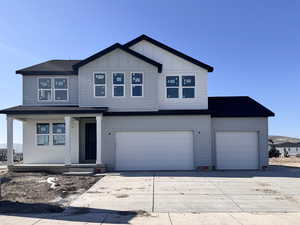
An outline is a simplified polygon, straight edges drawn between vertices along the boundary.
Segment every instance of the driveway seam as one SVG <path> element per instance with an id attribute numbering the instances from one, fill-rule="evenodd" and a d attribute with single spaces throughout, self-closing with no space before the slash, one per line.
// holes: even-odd
<path id="1" fill-rule="evenodd" d="M 216 185 L 213 183 L 215 182 L 209 181 L 212 185 L 216 187 L 222 194 L 223 192 L 224 197 L 225 196 L 233 202 L 241 211 L 241 212 L 245 212 L 244 211 L 232 198 L 228 195 L 220 188 Z"/>
<path id="2" fill-rule="evenodd" d="M 229 214 L 235 221 L 241 225 L 245 225 L 241 222 L 230 213 Z"/>
<path id="3" fill-rule="evenodd" d="M 168 215 L 170 222 L 170 224 L 173 225 L 173 223 L 169 212 L 168 211 Z"/>

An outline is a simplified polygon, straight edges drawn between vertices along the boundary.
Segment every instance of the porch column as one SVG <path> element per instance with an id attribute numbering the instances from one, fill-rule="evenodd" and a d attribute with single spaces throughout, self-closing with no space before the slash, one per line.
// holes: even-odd
<path id="1" fill-rule="evenodd" d="M 12 165 L 14 164 L 13 157 L 13 117 L 7 115 L 7 165 Z"/>
<path id="2" fill-rule="evenodd" d="M 70 116 L 66 116 L 65 119 L 65 165 L 71 165 L 71 118 Z"/>
<path id="3" fill-rule="evenodd" d="M 101 165 L 102 163 L 102 159 L 101 155 L 102 149 L 101 150 L 102 140 L 102 114 L 101 114 L 97 116 L 96 117 L 96 129 L 97 145 L 96 162 L 97 165 Z"/>

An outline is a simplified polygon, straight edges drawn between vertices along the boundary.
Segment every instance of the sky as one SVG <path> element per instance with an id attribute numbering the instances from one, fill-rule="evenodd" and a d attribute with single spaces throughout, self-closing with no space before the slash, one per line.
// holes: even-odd
<path id="1" fill-rule="evenodd" d="M 145 34 L 214 67 L 214 73 L 209 73 L 208 84 L 208 96 L 250 96 L 276 113 L 275 117 L 269 119 L 269 134 L 296 137 L 300 138 L 300 28 L 300 1 L 296 0 L 283 1 L 271 0 L 255 0 L 251 1 L 229 0 L 224 1 L 216 0 L 205 1 L 199 0 L 184 0 L 180 1 L 168 0 L 94 0 L 28 0 L 24 1 L 16 0 L 2 0 L 0 11 L 0 109 L 22 104 L 22 76 L 14 74 L 16 70 L 52 59 L 83 59 L 117 42 L 124 43 L 140 35 Z M 6 143 L 6 115 L 0 115 L 0 143 Z M 22 127 L 20 122 L 15 122 L 14 137 L 14 143 L 22 143 Z"/>

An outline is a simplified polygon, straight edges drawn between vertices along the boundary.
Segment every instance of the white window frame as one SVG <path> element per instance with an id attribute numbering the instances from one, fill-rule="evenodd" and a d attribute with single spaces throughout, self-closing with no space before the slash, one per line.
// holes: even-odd
<path id="1" fill-rule="evenodd" d="M 66 131 L 65 129 L 65 133 L 54 133 L 53 125 L 56 124 L 62 124 L 66 125 L 65 124 L 64 122 L 53 122 L 52 124 L 51 122 L 52 132 L 52 145 L 55 146 L 65 146 L 65 143 L 63 144 L 54 144 L 54 136 L 62 136 L 66 137 L 66 132 Z M 65 137 L 65 141 L 66 141 L 66 139 Z M 66 126 L 65 128 L 66 129 Z"/>
<path id="2" fill-rule="evenodd" d="M 53 80 L 53 90 L 54 102 L 68 102 L 69 100 L 69 81 L 68 77 L 54 77 Z M 55 88 L 55 79 L 66 79 L 67 81 L 67 89 L 59 89 Z M 65 100 L 56 100 L 56 93 L 55 91 L 57 90 L 66 90 L 67 92 L 67 99 Z"/>
<path id="3" fill-rule="evenodd" d="M 107 96 L 107 73 L 105 72 L 93 72 L 93 82 L 94 92 L 93 90 L 94 94 L 94 98 L 106 98 Z M 105 84 L 95 84 L 95 74 L 97 74 L 98 73 L 103 73 L 105 76 Z M 105 95 L 103 96 L 96 96 L 96 86 L 104 86 L 105 88 Z"/>
<path id="4" fill-rule="evenodd" d="M 126 82 L 126 73 L 124 72 L 112 72 L 111 78 L 112 82 L 112 97 L 117 98 L 123 98 L 127 95 L 125 94 L 126 92 L 125 84 Z M 124 84 L 114 84 L 113 77 L 114 79 L 114 74 L 116 74 L 117 73 L 122 73 L 124 76 Z M 118 87 L 116 86 L 123 86 L 123 91 L 124 89 L 123 94 L 123 96 L 115 96 L 114 93 L 114 87 Z"/>
<path id="5" fill-rule="evenodd" d="M 37 101 L 40 102 L 52 102 L 53 100 L 53 81 L 52 77 L 38 77 L 37 80 Z M 44 89 L 45 88 L 40 88 L 39 84 L 39 80 L 42 79 L 50 79 L 51 81 L 51 88 L 49 89 L 50 88 Z M 39 94 L 41 90 L 50 90 L 50 98 L 49 100 L 40 100 L 39 95 Z"/>
<path id="6" fill-rule="evenodd" d="M 165 89 L 165 99 L 169 100 L 170 101 L 178 99 L 182 99 L 187 100 L 195 99 L 196 97 L 196 86 L 197 88 L 196 81 L 196 74 L 194 73 L 182 73 L 178 74 L 171 74 L 165 75 L 164 83 Z M 195 80 L 195 86 L 182 86 L 182 77 L 184 76 L 194 76 Z M 178 76 L 179 78 L 179 86 L 167 86 L 167 82 L 166 81 L 168 76 Z M 167 89 L 169 88 L 178 88 L 179 90 L 178 94 L 178 98 L 168 98 L 167 95 Z M 194 88 L 194 97 L 192 98 L 183 98 L 183 88 Z"/>
<path id="7" fill-rule="evenodd" d="M 40 121 L 38 122 L 36 122 L 35 129 L 35 142 L 37 147 L 47 147 L 51 145 L 51 124 L 50 122 Z M 49 124 L 49 133 L 47 134 L 38 134 L 37 131 L 37 125 L 40 124 Z M 39 145 L 38 142 L 38 136 L 46 136 L 50 137 L 47 139 L 49 140 L 47 145 Z"/>
<path id="8" fill-rule="evenodd" d="M 131 97 L 136 98 L 140 98 L 144 97 L 144 73 L 142 72 L 130 72 L 130 85 L 131 83 L 130 87 L 131 91 L 130 90 L 131 94 Z M 134 73 L 138 73 L 142 74 L 142 84 L 132 84 L 132 76 Z M 142 88 L 142 95 L 140 96 L 133 96 L 133 87 L 136 86 L 141 86 Z"/>

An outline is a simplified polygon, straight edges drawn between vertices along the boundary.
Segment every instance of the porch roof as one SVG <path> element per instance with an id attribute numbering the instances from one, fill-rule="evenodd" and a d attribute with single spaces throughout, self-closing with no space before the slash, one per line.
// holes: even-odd
<path id="1" fill-rule="evenodd" d="M 24 106 L 20 105 L 14 107 L 8 108 L 0 111 L 0 114 L 12 114 L 16 115 L 23 114 L 87 114 L 98 113 L 102 113 L 108 110 L 108 107 L 89 107 L 69 106 Z"/>

